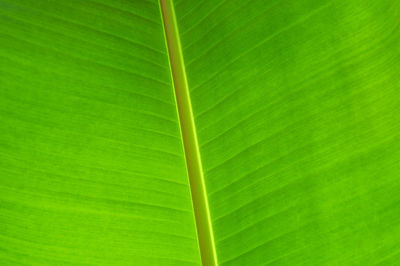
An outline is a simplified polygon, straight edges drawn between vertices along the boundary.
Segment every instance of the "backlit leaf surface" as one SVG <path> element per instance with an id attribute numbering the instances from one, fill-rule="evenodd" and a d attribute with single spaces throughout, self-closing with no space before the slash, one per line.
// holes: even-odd
<path id="1" fill-rule="evenodd" d="M 224 265 L 398 265 L 400 260 L 400 2 L 396 0 L 326 0 L 214 1 L 174 0 L 177 30 L 183 58 L 202 166 L 218 264 Z M 201 261 L 195 215 L 200 210 L 193 206 L 187 168 L 181 129 L 174 89 L 159 1 L 98 0 L 68 1 L 36 0 L 0 0 L 0 265 L 200 265 Z"/>

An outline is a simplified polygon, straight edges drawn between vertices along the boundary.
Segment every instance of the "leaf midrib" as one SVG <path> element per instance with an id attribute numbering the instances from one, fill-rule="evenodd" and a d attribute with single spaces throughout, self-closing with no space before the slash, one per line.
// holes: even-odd
<path id="1" fill-rule="evenodd" d="M 186 73 L 178 29 L 172 0 L 160 0 L 160 9 L 168 51 L 172 78 L 174 84 L 174 88 L 176 103 L 184 149 L 192 199 L 197 231 L 199 246 L 203 265 L 218 265 L 217 256 L 212 226 L 207 195 L 201 158 L 192 108 Z"/>

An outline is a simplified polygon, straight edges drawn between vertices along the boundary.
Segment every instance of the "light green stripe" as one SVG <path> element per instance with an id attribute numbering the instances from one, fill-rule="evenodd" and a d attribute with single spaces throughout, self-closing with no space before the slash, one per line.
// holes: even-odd
<path id="1" fill-rule="evenodd" d="M 176 21 L 172 0 L 160 0 L 160 4 L 166 36 L 172 74 L 174 83 L 176 99 L 185 151 L 188 172 L 196 221 L 200 249 L 203 265 L 218 265 L 213 233 L 208 203 L 206 188 L 198 143 L 187 81 L 180 41 L 178 27 Z"/>

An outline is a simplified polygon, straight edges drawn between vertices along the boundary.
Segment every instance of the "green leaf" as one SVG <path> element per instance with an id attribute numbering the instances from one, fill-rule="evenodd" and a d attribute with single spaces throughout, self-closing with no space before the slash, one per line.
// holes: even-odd
<path id="1" fill-rule="evenodd" d="M 214 265 L 397 265 L 400 258 L 400 45 L 400 2 L 396 0 L 346 0 L 252 1 L 130 0 L 0 0 L 0 265 Z"/>
<path id="2" fill-rule="evenodd" d="M 28 264 L 33 265 L 133 265 L 143 265 L 149 263 L 157 265 L 198 264 L 200 260 L 190 194 L 168 59 L 159 7 L 156 1 L 29 1 L 1 0 L 0 81 L 0 141 L 1 166 L 0 175 L 0 265 Z"/>
<path id="3" fill-rule="evenodd" d="M 400 257 L 400 141 L 400 36 L 399 32 L 400 2 L 355 0 L 347 1 L 317 0 L 277 1 L 203 1 L 197 4 L 192 1 L 176 1 L 176 12 L 204 170 L 219 263 L 223 265 L 376 265 L 398 265 Z"/>

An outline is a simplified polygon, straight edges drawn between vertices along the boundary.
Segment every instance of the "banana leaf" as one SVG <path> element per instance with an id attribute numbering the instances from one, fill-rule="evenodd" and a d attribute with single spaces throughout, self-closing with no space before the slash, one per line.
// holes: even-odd
<path id="1" fill-rule="evenodd" d="M 400 1 L 396 0 L 255 0 L 251 1 L 173 0 L 0 0 L 0 265 L 364 265 L 400 265 Z"/>

